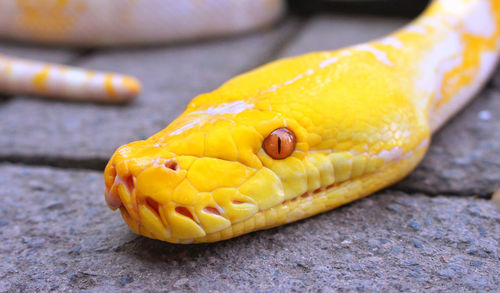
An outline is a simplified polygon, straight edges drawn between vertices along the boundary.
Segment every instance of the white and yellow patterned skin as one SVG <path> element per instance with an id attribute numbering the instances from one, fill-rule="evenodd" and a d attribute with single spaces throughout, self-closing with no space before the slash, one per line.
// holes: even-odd
<path id="1" fill-rule="evenodd" d="M 284 6 L 282 0 L 116 0 L 109 1 L 96 0 L 0 0 L 0 37 L 9 39 L 50 44 L 86 47 L 105 46 L 155 44 L 197 38 L 203 38 L 236 33 L 267 25 L 278 17 L 283 11 Z M 132 77 L 109 72 L 97 72 L 78 68 L 8 57 L 0 54 L 0 93 L 22 94 L 90 101 L 113 102 L 129 101 L 140 93 L 141 87 L 139 81 Z"/>
<path id="2" fill-rule="evenodd" d="M 500 0 L 439 0 L 432 3 L 423 15 L 404 28 L 382 39 L 332 52 L 319 52 L 277 61 L 236 77 L 212 92 L 198 96 L 189 104 L 185 112 L 162 131 L 146 140 L 131 143 L 118 148 L 105 169 L 106 199 L 111 209 L 119 208 L 124 219 L 134 232 L 153 238 L 176 243 L 209 242 L 223 240 L 243 234 L 296 221 L 334 208 L 370 194 L 397 181 L 409 173 L 423 157 L 430 141 L 430 136 L 474 95 L 487 79 L 495 65 L 500 47 Z M 296 149 L 287 159 L 275 160 L 262 149 L 263 140 L 277 128 L 289 128 L 296 136 Z"/>

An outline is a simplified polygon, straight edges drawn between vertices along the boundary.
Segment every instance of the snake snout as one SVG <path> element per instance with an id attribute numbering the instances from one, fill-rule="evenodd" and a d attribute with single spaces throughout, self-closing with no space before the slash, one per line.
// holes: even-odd
<path id="1" fill-rule="evenodd" d="M 129 200 L 136 201 L 134 193 L 137 183 L 137 177 L 144 171 L 155 167 L 170 171 L 174 173 L 180 170 L 179 164 L 172 153 L 163 151 L 162 149 L 151 144 L 145 141 L 137 141 L 129 144 L 124 145 L 117 149 L 105 169 L 105 185 L 106 183 L 105 198 L 107 203 L 110 208 L 114 210 L 123 206 L 123 202 Z"/>
<path id="2" fill-rule="evenodd" d="M 119 209 L 125 221 L 133 231 L 157 239 L 168 240 L 172 242 L 189 242 L 196 238 L 202 237 L 213 231 L 223 229 L 230 225 L 230 221 L 222 216 L 223 210 L 213 201 L 210 192 L 200 192 L 189 180 L 188 172 L 195 159 L 194 157 L 184 156 L 177 156 L 171 153 L 159 152 L 150 152 L 143 156 L 137 155 L 137 151 L 133 151 L 129 148 L 118 150 L 116 155 L 107 166 L 105 171 L 106 185 L 105 198 L 109 207 L 114 210 Z M 128 152 L 135 155 L 129 157 Z M 196 178 L 190 179 L 197 183 Z M 198 173 L 195 165 L 194 171 Z"/>
<path id="3" fill-rule="evenodd" d="M 187 243 L 206 238 L 216 240 L 226 235 L 240 231 L 242 227 L 250 227 L 246 221 L 259 212 L 259 207 L 265 208 L 276 203 L 267 199 L 268 192 L 273 189 L 273 184 L 266 184 L 270 170 L 265 169 L 258 171 L 239 162 L 207 157 L 198 158 L 193 156 L 174 153 L 165 148 L 157 147 L 153 144 L 137 143 L 137 142 L 118 149 L 105 170 L 106 186 L 105 198 L 109 207 L 114 210 L 119 209 L 125 221 L 134 232 L 153 238 L 175 242 Z M 234 232 L 232 228 L 233 223 L 237 225 Z"/>
<path id="4" fill-rule="evenodd" d="M 173 171 L 177 171 L 179 170 L 179 166 L 176 160 L 174 159 L 169 159 L 164 162 L 164 166 L 169 169 Z"/>
<path id="5" fill-rule="evenodd" d="M 105 171 L 106 177 L 105 201 L 112 210 L 118 209 L 123 205 L 122 198 L 129 198 L 133 193 L 135 186 L 135 178 L 128 170 L 128 168 L 123 169 L 123 166 L 116 166 L 116 164 L 112 164 L 107 166 Z"/>

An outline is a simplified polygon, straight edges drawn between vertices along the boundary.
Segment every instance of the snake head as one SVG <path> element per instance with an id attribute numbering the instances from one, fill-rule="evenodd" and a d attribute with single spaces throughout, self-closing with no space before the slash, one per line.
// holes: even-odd
<path id="1" fill-rule="evenodd" d="M 107 204 L 113 209 L 119 208 L 124 219 L 133 231 L 149 237 L 176 243 L 209 242 L 231 238 L 242 234 L 291 222 L 331 209 L 371 193 L 399 179 L 408 173 L 423 156 L 428 143 L 425 121 L 401 84 L 402 80 L 369 52 L 344 54 L 319 53 L 277 62 L 231 80 L 216 91 L 198 96 L 188 106 L 186 111 L 162 131 L 145 140 L 131 143 L 119 148 L 108 163 L 105 172 Z M 283 141 L 293 142 L 293 147 L 282 145 Z M 358 81 L 363 78 L 367 81 L 361 88 Z M 339 63 L 337 67 L 331 66 L 334 62 Z"/>
<path id="2" fill-rule="evenodd" d="M 272 215 L 266 212 L 284 202 L 288 191 L 279 175 L 293 173 L 287 165 L 302 161 L 307 151 L 306 132 L 298 123 L 279 114 L 261 111 L 248 104 L 238 101 L 186 113 L 161 132 L 146 140 L 134 142 L 120 147 L 111 158 L 105 170 L 106 200 L 110 208 L 120 210 L 124 219 L 133 231 L 146 236 L 172 242 L 213 241 L 232 237 L 255 229 L 273 225 Z M 273 170 L 265 166 L 275 161 L 262 147 L 265 138 L 276 129 L 287 127 L 294 136 L 293 147 L 286 158 L 280 159 L 281 164 Z"/>

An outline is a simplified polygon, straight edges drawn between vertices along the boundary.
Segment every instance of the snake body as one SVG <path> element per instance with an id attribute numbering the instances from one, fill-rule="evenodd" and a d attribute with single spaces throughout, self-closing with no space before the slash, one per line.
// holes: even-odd
<path id="1" fill-rule="evenodd" d="M 335 51 L 316 52 L 276 61 L 231 79 L 215 90 L 194 98 L 181 115 L 163 130 L 149 138 L 122 146 L 115 152 L 105 169 L 106 200 L 110 208 L 119 209 L 125 221 L 134 232 L 148 237 L 175 243 L 213 242 L 296 221 L 337 207 L 368 195 L 403 178 L 421 161 L 428 147 L 432 134 L 473 97 L 487 80 L 495 66 L 500 51 L 500 0 L 436 0 L 412 23 L 383 38 Z M 267 149 L 267 141 L 281 153 L 284 141 L 272 136 L 277 131 L 292 138 L 287 141 L 294 145 L 285 156 L 274 157 Z"/>
<path id="2" fill-rule="evenodd" d="M 0 5 L 0 37 L 24 42 L 33 41 L 49 45 L 61 45 L 79 47 L 111 46 L 155 44 L 190 39 L 205 38 L 242 32 L 269 24 L 284 11 L 283 0 L 121 0 L 106 1 L 98 0 L 1 0 Z M 130 100 L 140 93 L 141 83 L 133 77 L 110 72 L 102 72 L 0 55 L 0 92 L 12 94 L 23 94 L 79 100 L 106 102 L 122 102 Z"/>

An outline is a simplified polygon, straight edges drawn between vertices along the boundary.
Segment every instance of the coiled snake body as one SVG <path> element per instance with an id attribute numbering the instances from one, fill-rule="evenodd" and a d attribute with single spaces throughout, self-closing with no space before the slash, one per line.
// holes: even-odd
<path id="1" fill-rule="evenodd" d="M 124 219 L 134 232 L 153 238 L 176 243 L 209 242 L 231 238 L 242 234 L 299 220 L 361 198 L 395 182 L 409 173 L 423 157 L 429 144 L 431 134 L 469 101 L 487 80 L 497 61 L 500 48 L 500 0 L 438 0 L 433 2 L 421 16 L 405 27 L 384 38 L 336 51 L 317 52 L 277 61 L 231 79 L 216 90 L 196 97 L 187 107 L 186 111 L 162 131 L 145 140 L 133 142 L 118 148 L 105 169 L 106 201 L 113 210 L 119 208 Z M 273 16 L 281 9 L 277 1 L 268 1 L 266 5 L 274 4 Z"/>

